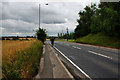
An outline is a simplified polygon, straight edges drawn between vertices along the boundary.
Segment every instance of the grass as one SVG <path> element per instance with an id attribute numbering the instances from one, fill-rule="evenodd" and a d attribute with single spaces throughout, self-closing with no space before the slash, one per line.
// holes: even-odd
<path id="1" fill-rule="evenodd" d="M 42 42 L 37 40 L 32 40 L 34 41 L 3 41 L 2 44 L 2 71 L 3 79 L 12 79 L 21 78 L 19 79 L 26 78 L 31 78 L 36 75 L 37 72 L 39 68 L 39 62 L 42 51 L 42 46 L 43 46 Z"/>
<path id="2" fill-rule="evenodd" d="M 71 42 L 75 42 L 75 39 L 70 39 L 67 41 Z"/>
<path id="3" fill-rule="evenodd" d="M 65 39 L 55 39 L 55 41 L 68 41 Z"/>
<path id="4" fill-rule="evenodd" d="M 65 39 L 57 39 L 54 41 L 68 41 Z M 75 40 L 73 39 L 68 39 L 69 42 L 75 42 Z"/>
<path id="5" fill-rule="evenodd" d="M 107 36 L 101 33 L 97 33 L 99 34 L 90 34 L 84 37 L 80 38 L 79 38 L 75 41 L 79 43 L 84 43 L 98 45 L 103 46 L 116 48 L 120 48 L 120 40 L 118 38 L 110 37 Z"/>

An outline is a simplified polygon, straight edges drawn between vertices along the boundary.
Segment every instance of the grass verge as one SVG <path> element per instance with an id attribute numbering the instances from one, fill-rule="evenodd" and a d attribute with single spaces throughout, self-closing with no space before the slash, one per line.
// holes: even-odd
<path id="1" fill-rule="evenodd" d="M 84 37 L 80 38 L 78 38 L 75 42 L 81 43 L 85 43 L 90 44 L 103 46 L 115 48 L 120 48 L 120 40 L 118 38 L 110 37 L 107 36 L 101 33 L 97 33 L 99 34 L 90 34 Z"/>
<path id="2" fill-rule="evenodd" d="M 42 51 L 42 49 L 43 45 L 41 41 L 36 40 L 34 41 L 29 41 L 25 42 L 27 41 L 22 42 L 20 41 L 16 42 L 15 41 L 13 42 L 14 41 L 7 43 L 9 44 L 5 44 L 10 46 L 12 47 L 3 47 L 2 52 L 3 55 L 1 56 L 3 57 L 2 64 L 2 71 L 3 79 L 10 79 L 10 80 L 26 78 L 30 78 L 34 77 L 37 73 L 39 68 L 39 64 Z M 4 51 L 5 49 L 9 51 L 9 52 L 7 55 Z M 17 44 L 15 46 L 14 42 L 15 43 Z M 25 43 L 22 45 L 20 44 Z M 18 47 L 20 48 L 15 48 Z M 11 44 L 12 43 L 12 46 Z"/>
<path id="3" fill-rule="evenodd" d="M 65 39 L 57 39 L 54 41 L 68 41 Z M 75 40 L 73 39 L 68 39 L 69 42 L 75 42 Z"/>

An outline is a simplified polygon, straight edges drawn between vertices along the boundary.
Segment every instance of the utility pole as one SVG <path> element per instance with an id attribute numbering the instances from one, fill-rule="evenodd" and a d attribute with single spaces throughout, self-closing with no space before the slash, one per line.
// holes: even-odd
<path id="1" fill-rule="evenodd" d="M 41 14 L 41 4 L 39 4 L 39 29 L 40 27 L 40 23 L 41 19 L 40 21 L 41 16 L 40 18 Z M 47 5 L 49 4 L 44 4 Z"/>
<path id="2" fill-rule="evenodd" d="M 62 37 L 63 35 L 63 28 L 62 30 Z"/>
<path id="3" fill-rule="evenodd" d="M 67 32 L 67 42 L 68 40 L 68 27 L 66 28 Z"/>
<path id="4" fill-rule="evenodd" d="M 41 4 L 39 4 L 39 29 L 40 27 L 40 8 Z"/>

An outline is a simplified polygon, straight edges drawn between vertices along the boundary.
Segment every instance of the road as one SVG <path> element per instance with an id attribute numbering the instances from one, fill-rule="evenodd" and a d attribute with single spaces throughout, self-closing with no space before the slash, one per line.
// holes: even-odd
<path id="1" fill-rule="evenodd" d="M 72 67 L 71 66 L 72 70 L 76 70 L 77 74 L 82 74 L 82 77 L 85 78 L 91 79 L 100 78 L 117 78 L 119 77 L 118 72 L 119 68 L 118 70 L 119 63 L 120 63 L 118 59 L 119 59 L 119 55 L 118 57 L 119 52 L 116 50 L 109 49 L 92 46 L 89 46 L 81 44 L 75 43 L 65 42 L 59 41 L 55 41 L 55 43 L 53 47 L 56 51 L 59 56 L 63 56 L 62 57 L 65 62 L 65 64 L 67 64 L 70 66 L 69 64 L 70 64 L 74 67 Z M 86 77 L 83 77 L 84 76 Z"/>

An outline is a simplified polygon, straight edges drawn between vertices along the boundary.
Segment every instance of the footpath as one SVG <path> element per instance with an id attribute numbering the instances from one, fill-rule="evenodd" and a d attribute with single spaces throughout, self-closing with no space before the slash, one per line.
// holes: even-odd
<path id="1" fill-rule="evenodd" d="M 57 79 L 59 79 L 57 78 L 62 79 L 66 79 L 73 80 L 73 77 L 67 69 L 63 64 L 56 54 L 52 47 L 47 43 L 45 43 L 43 50 L 43 55 L 40 62 L 40 69 L 37 75 L 34 79 L 37 80 L 35 79 L 39 80 L 37 79 L 44 79 L 46 78 L 51 79 L 49 78 L 54 79 L 52 78 Z"/>

